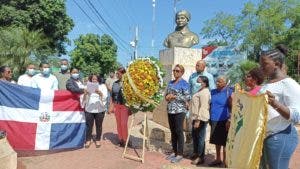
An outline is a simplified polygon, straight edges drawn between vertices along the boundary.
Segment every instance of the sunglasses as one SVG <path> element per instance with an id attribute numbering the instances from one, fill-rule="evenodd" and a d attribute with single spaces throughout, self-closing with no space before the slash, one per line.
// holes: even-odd
<path id="1" fill-rule="evenodd" d="M 174 72 L 178 73 L 182 71 L 174 69 L 173 72 Z"/>
<path id="2" fill-rule="evenodd" d="M 6 73 L 11 74 L 13 72 L 9 71 L 6 71 Z"/>

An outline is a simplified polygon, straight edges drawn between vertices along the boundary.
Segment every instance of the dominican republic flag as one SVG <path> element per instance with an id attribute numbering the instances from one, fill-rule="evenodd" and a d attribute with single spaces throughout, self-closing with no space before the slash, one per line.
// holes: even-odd
<path id="1" fill-rule="evenodd" d="M 0 80 L 0 130 L 6 130 L 8 140 L 12 147 L 17 150 L 44 150 L 74 148 L 78 148 L 82 147 L 85 139 L 85 116 L 80 106 L 79 97 L 66 90 L 59 91 L 47 90 L 42 90 L 34 88 L 17 85 Z"/>
<path id="2" fill-rule="evenodd" d="M 217 47 L 218 46 L 206 46 L 202 48 L 202 59 L 203 59 L 208 55 L 214 51 Z"/>

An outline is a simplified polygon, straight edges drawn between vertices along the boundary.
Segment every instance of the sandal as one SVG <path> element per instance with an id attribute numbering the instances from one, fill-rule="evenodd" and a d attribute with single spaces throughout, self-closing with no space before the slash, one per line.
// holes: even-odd
<path id="1" fill-rule="evenodd" d="M 91 141 L 87 141 L 85 144 L 85 148 L 89 148 L 91 144 Z"/>
<path id="2" fill-rule="evenodd" d="M 211 166 L 209 167 L 218 166 L 222 164 L 222 161 L 218 161 L 216 160 L 207 165 Z"/>
<path id="3" fill-rule="evenodd" d="M 97 141 L 95 142 L 96 148 L 100 148 L 101 146 L 100 141 Z"/>
<path id="4" fill-rule="evenodd" d="M 171 163 L 179 163 L 183 158 L 183 156 L 181 155 L 179 155 L 177 156 L 171 160 Z"/>
<path id="5" fill-rule="evenodd" d="M 171 160 L 176 157 L 175 153 L 173 153 L 169 155 L 164 159 L 168 160 Z"/>

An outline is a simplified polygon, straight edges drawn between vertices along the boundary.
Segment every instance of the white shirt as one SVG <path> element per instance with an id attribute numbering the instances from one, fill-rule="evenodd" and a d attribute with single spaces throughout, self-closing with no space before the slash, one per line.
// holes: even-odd
<path id="1" fill-rule="evenodd" d="M 286 119 L 277 112 L 272 106 L 268 105 L 268 110 L 267 135 L 274 134 L 272 133 L 277 133 L 287 128 L 290 124 L 295 123 L 299 123 L 300 111 L 300 85 L 294 80 L 290 78 L 286 78 L 277 82 L 267 84 L 263 86 L 261 90 L 265 91 L 267 90 L 271 92 L 271 93 L 275 95 L 275 99 L 281 103 L 289 108 L 290 112 L 290 119 Z"/>
<path id="2" fill-rule="evenodd" d="M 25 74 L 21 75 L 18 79 L 18 83 L 16 84 L 21 85 L 29 87 L 32 87 L 32 83 L 33 79 L 31 75 L 30 77 L 28 74 Z"/>
<path id="3" fill-rule="evenodd" d="M 108 95 L 107 88 L 105 84 L 100 84 L 98 88 L 98 90 L 104 95 L 101 97 L 100 98 L 99 94 L 95 93 L 88 94 L 85 100 L 82 101 L 82 107 L 85 108 L 85 111 L 91 113 L 96 113 L 105 112 L 106 110 L 106 104 Z"/>
<path id="4" fill-rule="evenodd" d="M 37 88 L 48 90 L 50 89 L 51 90 L 58 90 L 58 82 L 57 78 L 53 75 L 51 74 L 47 77 L 44 76 L 40 73 L 33 76 L 32 87 Z"/>

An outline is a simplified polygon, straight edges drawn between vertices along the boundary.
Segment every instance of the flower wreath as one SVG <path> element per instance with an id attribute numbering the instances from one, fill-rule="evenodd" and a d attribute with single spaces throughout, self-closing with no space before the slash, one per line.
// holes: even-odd
<path id="1" fill-rule="evenodd" d="M 123 76 L 123 94 L 126 101 L 126 107 L 127 105 L 133 114 L 139 111 L 145 112 L 149 111 L 153 111 L 155 107 L 159 104 L 163 97 L 162 91 L 164 87 L 163 78 L 165 74 L 162 70 L 161 66 L 158 61 L 153 58 L 139 58 L 129 63 L 129 65 L 126 72 Z"/>

